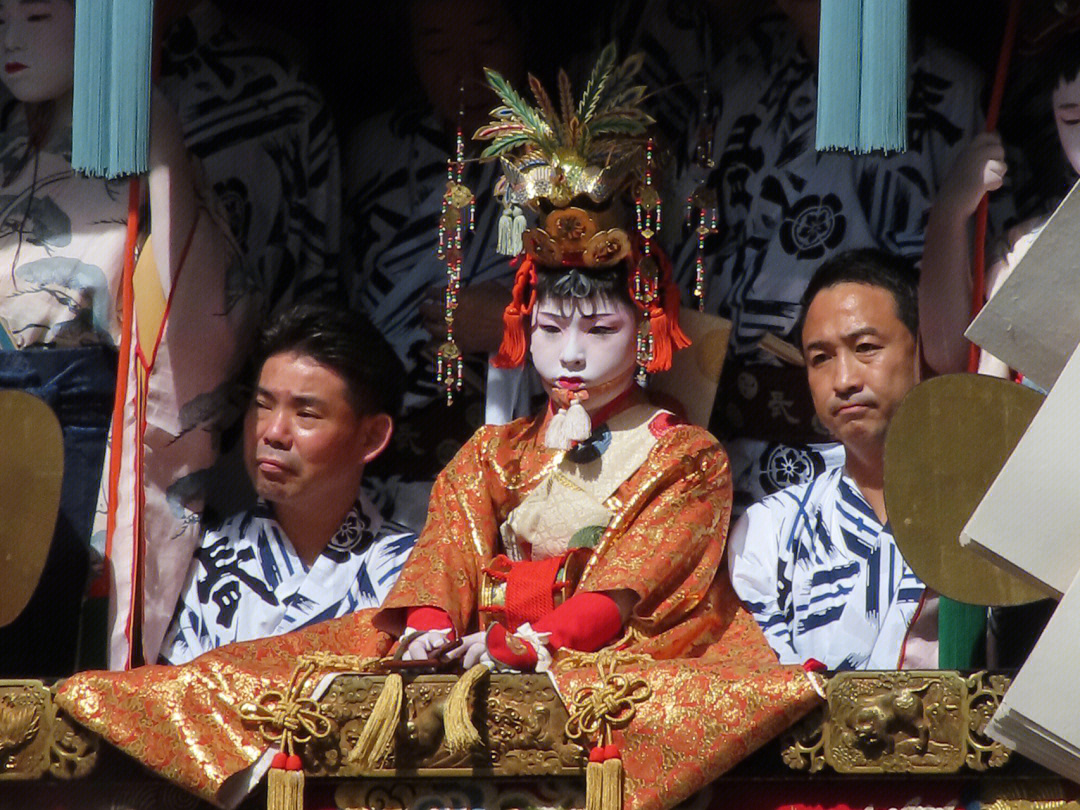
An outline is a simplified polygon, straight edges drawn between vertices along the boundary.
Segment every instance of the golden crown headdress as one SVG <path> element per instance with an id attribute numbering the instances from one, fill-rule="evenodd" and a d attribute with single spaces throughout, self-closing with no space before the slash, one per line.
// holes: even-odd
<path id="1" fill-rule="evenodd" d="M 642 55 L 634 55 L 618 65 L 614 43 L 604 48 L 576 105 L 566 71 L 558 72 L 559 111 L 537 77 L 529 75 L 528 84 L 538 106 L 529 105 L 496 70 L 484 69 L 489 83 L 503 103 L 492 111 L 493 120 L 476 131 L 473 139 L 490 141 L 481 158 L 499 158 L 505 174 L 496 189 L 508 208 L 524 205 L 542 218 L 543 226 L 521 232 L 521 242 L 511 241 L 508 253 L 524 251 L 542 265 L 608 266 L 624 259 L 630 253 L 630 238 L 621 225 L 630 217 L 618 193 L 634 182 L 640 187 L 635 196 L 654 210 L 660 197 L 646 180 L 646 130 L 654 120 L 639 108 L 647 88 L 634 80 L 642 65 Z"/>
<path id="2" fill-rule="evenodd" d="M 504 367 L 519 365 L 525 359 L 525 327 L 536 299 L 537 267 L 576 267 L 599 272 L 626 260 L 629 295 L 644 315 L 645 323 L 639 335 L 638 360 L 643 373 L 668 369 L 673 351 L 690 344 L 678 324 L 679 292 L 671 277 L 670 263 L 654 243 L 661 221 L 661 199 L 654 183 L 653 147 L 647 129 L 655 120 L 639 108 L 647 89 L 634 81 L 644 59 L 639 53 L 618 64 L 614 43 L 603 50 L 576 105 L 566 71 L 557 74 L 559 111 L 539 81 L 530 74 L 527 81 L 537 106 L 529 105 L 496 70 L 485 69 L 488 82 L 503 103 L 492 111 L 492 121 L 475 132 L 474 139 L 490 142 L 481 158 L 499 158 L 505 171 L 495 191 L 501 195 L 520 239 L 504 239 L 500 224 L 500 250 L 519 257 L 511 304 L 504 310 L 504 340 L 492 363 Z M 541 218 L 542 224 L 528 229 L 519 206 L 525 206 Z"/>

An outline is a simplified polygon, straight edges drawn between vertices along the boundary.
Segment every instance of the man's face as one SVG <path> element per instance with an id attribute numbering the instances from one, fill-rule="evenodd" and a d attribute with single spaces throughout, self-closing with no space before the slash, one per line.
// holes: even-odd
<path id="1" fill-rule="evenodd" d="M 1068 160 L 1074 171 L 1080 174 L 1080 75 L 1071 81 L 1059 83 L 1052 94 L 1053 111 L 1061 145 Z"/>
<path id="2" fill-rule="evenodd" d="M 0 0 L 0 48 L 3 52 L 0 68 L 3 83 L 13 96 L 20 101 L 34 103 L 55 100 L 70 92 L 73 83 L 74 23 L 74 6 L 69 0 Z"/>
<path id="3" fill-rule="evenodd" d="M 263 365 L 254 397 L 245 420 L 245 459 L 249 475 L 259 496 L 276 505 L 317 510 L 351 501 L 358 494 L 368 443 L 368 417 L 358 415 L 350 402 L 346 383 L 339 374 L 304 355 L 285 353 L 270 356 Z"/>
<path id="4" fill-rule="evenodd" d="M 533 364 L 548 391 L 558 388 L 569 390 L 587 389 L 591 395 L 582 403 L 588 412 L 594 413 L 626 390 L 635 374 L 637 321 L 632 305 L 608 298 L 594 297 L 587 299 L 544 298 L 538 301 L 533 314 L 530 342 L 530 351 Z"/>
<path id="5" fill-rule="evenodd" d="M 813 299 L 806 313 L 802 341 L 811 392 L 817 414 L 822 423 L 847 448 L 883 446 L 887 427 L 901 400 L 917 381 L 916 341 L 898 317 L 894 297 L 887 289 L 860 283 L 842 283 L 822 290 Z"/>
<path id="6" fill-rule="evenodd" d="M 468 140 L 476 128 L 488 120 L 490 110 L 498 105 L 498 99 L 486 84 L 482 68 L 493 68 L 514 83 L 522 71 L 520 36 L 501 3 L 490 0 L 469 0 L 451 3 L 446 0 L 414 0 L 410 5 L 410 22 L 414 65 L 429 101 L 443 120 L 450 124 L 456 124 L 460 104 L 464 104 L 464 136 Z"/>

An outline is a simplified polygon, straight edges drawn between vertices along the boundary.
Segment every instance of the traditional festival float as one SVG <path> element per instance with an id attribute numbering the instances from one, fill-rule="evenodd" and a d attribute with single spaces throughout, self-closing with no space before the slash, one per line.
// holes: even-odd
<path id="1" fill-rule="evenodd" d="M 710 435 L 689 423 L 665 391 L 686 395 L 686 378 L 718 379 L 723 353 L 689 350 L 683 326 L 704 347 L 726 344 L 724 325 L 683 312 L 657 237 L 664 207 L 634 57 L 620 64 L 608 47 L 578 97 L 562 73 L 554 98 L 531 77 L 532 105 L 494 71 L 488 80 L 502 102 L 476 137 L 492 142 L 484 155 L 503 160 L 507 250 L 519 263 L 498 364 L 516 368 L 530 354 L 551 401 L 538 416 L 480 430 L 438 479 L 422 539 L 385 606 L 279 638 L 224 647 L 181 667 L 148 666 L 121 673 L 85 672 L 59 683 L 0 680 L 0 807 L 183 807 L 208 802 L 273 808 L 520 807 L 656 810 L 677 806 L 1065 806 L 1074 792 L 1050 773 L 1009 753 L 1022 737 L 1007 721 L 1020 715 L 1042 730 L 1042 743 L 1020 749 L 1062 773 L 1073 774 L 1074 710 L 1047 710 L 1043 679 L 1065 644 L 1035 653 L 1039 669 L 1010 714 L 996 716 L 1011 676 L 958 670 L 826 673 L 778 664 L 752 619 L 737 601 L 721 565 L 732 487 L 724 453 Z M 1004 521 L 1022 511 L 1032 458 L 1047 451 L 1053 418 L 1065 419 L 1078 389 L 1066 359 L 1045 371 L 1046 346 L 1063 339 L 1025 308 L 1001 303 L 979 342 L 1052 393 L 1035 423 L 1040 395 L 1007 382 L 946 376 L 920 387 L 898 417 L 889 441 L 887 494 L 900 545 L 920 576 L 940 594 L 968 604 L 1015 604 L 1066 591 L 1077 567 L 1012 543 Z M 440 243 L 448 267 L 447 342 L 438 353 L 438 377 L 450 400 L 461 377 L 452 326 L 472 194 L 460 181 L 460 151 L 450 163 Z M 605 371 L 596 379 L 560 377 L 553 334 L 604 318 Z M 1035 247 L 1009 282 L 1044 292 L 1076 262 Z M 32 424 L 28 441 L 44 449 L 59 442 L 50 414 L 27 402 L 4 403 L 10 418 Z M 1071 196 L 1035 244 L 1076 233 L 1075 200 Z M 1024 583 L 960 546 L 960 536 L 1026 574 Z M 870 149 L 904 143 L 903 114 L 894 140 L 827 143 Z M 1068 633 L 1067 597 L 1042 647 Z M 60 481 L 55 467 L 41 478 L 46 508 Z M 49 508 L 10 529 L 40 532 Z M 903 109 L 903 69 L 895 102 Z M 3 618 L 22 609 L 12 597 Z"/>

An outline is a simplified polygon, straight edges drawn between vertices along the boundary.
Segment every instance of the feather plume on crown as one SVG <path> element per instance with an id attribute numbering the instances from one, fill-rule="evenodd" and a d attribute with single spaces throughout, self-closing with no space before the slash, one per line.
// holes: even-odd
<path id="1" fill-rule="evenodd" d="M 639 108 L 647 87 L 633 82 L 642 65 L 643 55 L 636 54 L 617 65 L 615 44 L 609 44 L 602 52 L 576 107 L 568 76 L 562 69 L 558 75 L 559 112 L 542 84 L 530 74 L 528 80 L 537 108 L 526 102 L 496 70 L 484 69 L 488 82 L 503 103 L 491 112 L 493 120 L 473 134 L 475 140 L 490 141 L 481 158 L 501 158 L 506 179 L 506 202 L 533 207 L 544 198 L 556 207 L 566 207 L 575 196 L 585 195 L 595 203 L 603 203 L 624 183 L 642 152 L 646 130 L 655 120 Z"/>

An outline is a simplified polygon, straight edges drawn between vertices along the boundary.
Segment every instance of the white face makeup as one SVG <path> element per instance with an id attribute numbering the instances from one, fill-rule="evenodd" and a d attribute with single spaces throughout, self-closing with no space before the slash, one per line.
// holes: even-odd
<path id="1" fill-rule="evenodd" d="M 1060 83 L 1052 93 L 1052 103 L 1056 125 L 1062 147 L 1068 160 L 1074 171 L 1080 174 L 1080 75 L 1069 82 Z"/>
<path id="2" fill-rule="evenodd" d="M 71 90 L 73 81 L 74 23 L 74 6 L 70 0 L 0 0 L 0 79 L 15 98 L 21 101 L 35 103 L 59 99 Z"/>
<path id="3" fill-rule="evenodd" d="M 571 390 L 590 389 L 590 396 L 582 403 L 589 414 L 594 414 L 625 391 L 631 384 L 636 366 L 637 316 L 632 306 L 624 302 L 595 297 L 587 299 L 565 299 L 549 298 L 538 301 L 534 311 L 531 329 L 530 350 L 533 364 L 549 392 L 556 388 Z"/>

